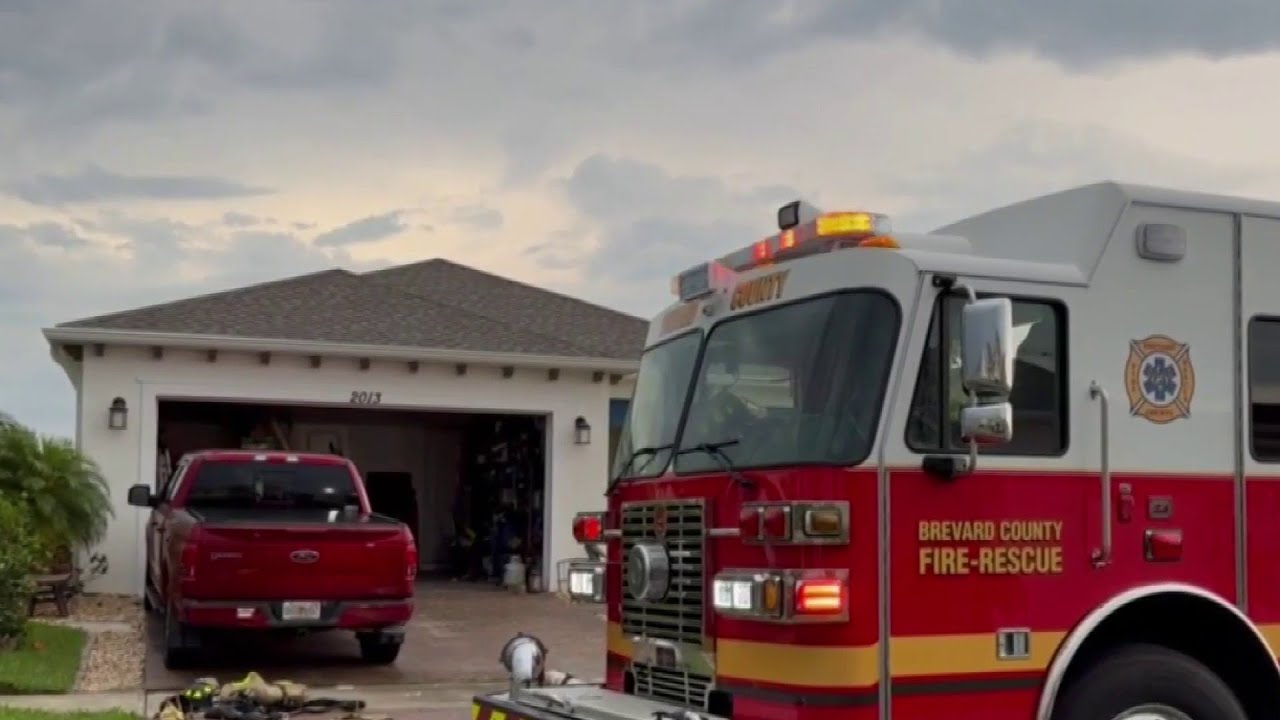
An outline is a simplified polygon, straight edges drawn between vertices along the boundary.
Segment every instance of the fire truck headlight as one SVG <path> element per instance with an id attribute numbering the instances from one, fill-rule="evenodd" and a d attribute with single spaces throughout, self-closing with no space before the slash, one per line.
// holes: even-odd
<path id="1" fill-rule="evenodd" d="M 600 563 L 595 564 L 571 566 L 568 573 L 570 599 L 580 601 L 604 602 L 604 566 Z"/>
<path id="2" fill-rule="evenodd" d="M 712 587 L 712 599 L 715 612 L 725 616 L 773 622 L 798 623 L 831 623 L 848 621 L 848 579 L 846 569 L 787 569 L 767 572 L 751 570 L 725 570 L 714 579 Z"/>
<path id="3" fill-rule="evenodd" d="M 732 579 L 716 579 L 714 583 L 714 605 L 718 610 L 747 611 L 754 609 L 754 588 L 755 584 L 752 580 Z"/>

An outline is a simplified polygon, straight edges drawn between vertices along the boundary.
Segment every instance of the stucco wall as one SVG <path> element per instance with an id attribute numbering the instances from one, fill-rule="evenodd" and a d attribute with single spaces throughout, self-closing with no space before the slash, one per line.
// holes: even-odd
<path id="1" fill-rule="evenodd" d="M 589 372 L 562 371 L 557 381 L 550 381 L 545 372 L 517 369 L 512 378 L 503 378 L 499 369 L 472 366 L 464 376 L 457 376 L 453 366 L 423 365 L 415 375 L 402 363 L 374 361 L 367 371 L 361 371 L 354 360 L 326 359 L 321 368 L 312 369 L 305 358 L 280 356 L 264 367 L 253 354 L 221 353 L 213 364 L 202 353 L 169 349 L 159 361 L 143 348 L 108 348 L 103 358 L 85 353 L 82 382 L 79 439 L 83 450 L 100 463 L 110 483 L 116 516 L 99 551 L 108 556 L 109 572 L 91 582 L 90 591 L 138 594 L 142 589 L 145 549 L 142 535 L 147 512 L 126 505 L 127 488 L 135 483 L 153 483 L 157 424 L 157 398 L 218 399 L 248 402 L 312 403 L 340 406 L 349 405 L 353 391 L 380 391 L 383 409 L 477 410 L 548 415 L 547 525 L 549 532 L 544 579 L 553 587 L 555 562 L 582 554 L 572 537 L 571 520 L 576 512 L 603 508 L 602 488 L 608 469 L 608 405 L 611 397 L 630 397 L 630 381 L 593 383 Z M 107 428 L 107 408 L 116 396 L 123 397 L 130 407 L 128 429 L 115 432 Z M 573 421 L 580 414 L 592 425 L 592 443 L 583 447 L 573 443 Z"/>

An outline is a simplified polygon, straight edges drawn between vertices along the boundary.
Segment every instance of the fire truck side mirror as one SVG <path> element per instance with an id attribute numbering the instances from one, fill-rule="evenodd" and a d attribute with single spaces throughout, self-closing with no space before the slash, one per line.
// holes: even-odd
<path id="1" fill-rule="evenodd" d="M 971 299 L 962 309 L 962 358 L 964 391 L 989 399 L 1007 400 L 1012 388 L 1015 352 L 1012 316 L 1012 302 L 1007 298 Z"/>

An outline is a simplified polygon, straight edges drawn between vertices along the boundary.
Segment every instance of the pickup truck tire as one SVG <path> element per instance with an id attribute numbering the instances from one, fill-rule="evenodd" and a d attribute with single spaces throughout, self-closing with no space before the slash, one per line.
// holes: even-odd
<path id="1" fill-rule="evenodd" d="M 185 669 L 191 666 L 194 659 L 194 649 L 192 645 L 191 630 L 178 621 L 174 612 L 170 611 L 164 613 L 164 631 L 163 635 L 164 665 L 167 669 L 174 670 Z"/>
<path id="2" fill-rule="evenodd" d="M 1247 720 L 1247 716 L 1237 697 L 1219 676 L 1194 658 L 1161 646 L 1146 644 L 1132 644 L 1117 648 L 1086 671 L 1066 689 L 1053 715 L 1054 720 L 1094 720 L 1098 718 L 1121 718 L 1147 709 L 1158 716 L 1195 718 L 1199 720 Z"/>
<path id="3" fill-rule="evenodd" d="M 358 637 L 362 659 L 366 664 L 381 665 L 393 664 L 397 659 L 403 642 L 388 642 L 377 635 L 372 635 L 362 635 Z"/>
<path id="4" fill-rule="evenodd" d="M 144 611 L 148 613 L 156 612 L 156 608 L 151 601 L 150 594 L 153 586 L 152 579 L 152 568 L 149 561 L 144 568 L 144 590 L 142 599 Z"/>

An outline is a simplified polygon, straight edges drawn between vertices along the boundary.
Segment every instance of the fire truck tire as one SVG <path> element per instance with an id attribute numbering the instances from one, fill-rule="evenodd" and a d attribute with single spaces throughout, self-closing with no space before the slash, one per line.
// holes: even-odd
<path id="1" fill-rule="evenodd" d="M 1142 716 L 1144 709 L 1152 714 L 1144 717 L 1166 717 L 1172 720 L 1191 718 L 1198 720 L 1248 720 L 1240 702 L 1225 682 L 1210 669 L 1190 656 L 1157 645 L 1133 644 L 1120 647 L 1108 654 L 1071 684 L 1057 704 L 1054 720 L 1116 720 L 1131 716 Z"/>

